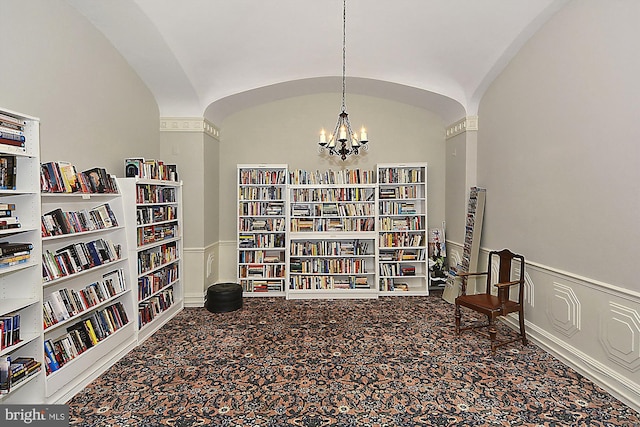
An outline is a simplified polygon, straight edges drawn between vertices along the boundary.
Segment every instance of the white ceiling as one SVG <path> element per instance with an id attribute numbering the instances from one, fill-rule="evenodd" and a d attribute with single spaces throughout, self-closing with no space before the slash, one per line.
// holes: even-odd
<path id="1" fill-rule="evenodd" d="M 342 0 L 66 0 L 91 21 L 116 47 L 149 87 L 158 102 L 161 116 L 206 117 L 216 123 L 234 111 L 274 99 L 311 93 L 342 91 Z M 448 122 L 477 113 L 479 98 L 520 47 L 568 0 L 347 0 L 346 35 L 346 57 L 347 93 L 361 93 L 400 101 L 436 111 Z"/>

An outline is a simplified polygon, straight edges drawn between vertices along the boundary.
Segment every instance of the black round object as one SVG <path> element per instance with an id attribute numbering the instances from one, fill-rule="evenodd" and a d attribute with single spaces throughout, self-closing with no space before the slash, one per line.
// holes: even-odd
<path id="1" fill-rule="evenodd" d="M 241 285 L 234 283 L 219 283 L 210 286 L 207 291 L 205 306 L 208 311 L 215 313 L 230 312 L 242 308 L 242 295 L 243 293 Z"/>

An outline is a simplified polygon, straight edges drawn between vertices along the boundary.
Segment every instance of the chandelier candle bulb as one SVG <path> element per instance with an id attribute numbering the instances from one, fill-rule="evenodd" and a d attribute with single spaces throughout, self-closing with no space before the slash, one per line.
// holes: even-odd
<path id="1" fill-rule="evenodd" d="M 339 136 L 339 140 L 342 141 L 346 141 L 347 139 L 346 129 L 343 124 L 343 126 L 340 127 Z"/>
<path id="2" fill-rule="evenodd" d="M 324 146 L 325 144 L 326 146 L 326 135 L 324 129 L 322 129 L 320 135 L 320 139 L 319 143 Z"/>
<path id="3" fill-rule="evenodd" d="M 360 142 L 365 143 L 368 141 L 367 136 L 367 134 L 365 129 L 364 126 L 361 130 Z"/>

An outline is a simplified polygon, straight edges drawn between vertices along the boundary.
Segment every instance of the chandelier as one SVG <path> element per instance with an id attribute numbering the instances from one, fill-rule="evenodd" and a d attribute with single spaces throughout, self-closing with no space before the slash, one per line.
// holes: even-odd
<path id="1" fill-rule="evenodd" d="M 334 131 L 327 136 L 324 129 L 321 130 L 318 149 L 321 153 L 327 150 L 330 155 L 339 155 L 343 161 L 350 155 L 358 155 L 361 149 L 368 150 L 368 139 L 366 131 L 363 126 L 359 136 L 353 131 L 348 116 L 345 99 L 346 89 L 346 0 L 343 0 L 343 31 L 342 74 L 342 101 L 341 110 Z"/>

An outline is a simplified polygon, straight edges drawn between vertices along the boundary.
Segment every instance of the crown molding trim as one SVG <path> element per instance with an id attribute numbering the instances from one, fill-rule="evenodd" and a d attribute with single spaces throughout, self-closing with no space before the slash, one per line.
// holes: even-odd
<path id="1" fill-rule="evenodd" d="M 203 132 L 219 141 L 220 139 L 220 132 L 218 128 L 206 119 L 197 117 L 160 117 L 160 132 Z"/>
<path id="2" fill-rule="evenodd" d="M 468 116 L 448 126 L 446 130 L 446 140 L 451 138 L 467 131 L 478 131 L 478 116 Z"/>

